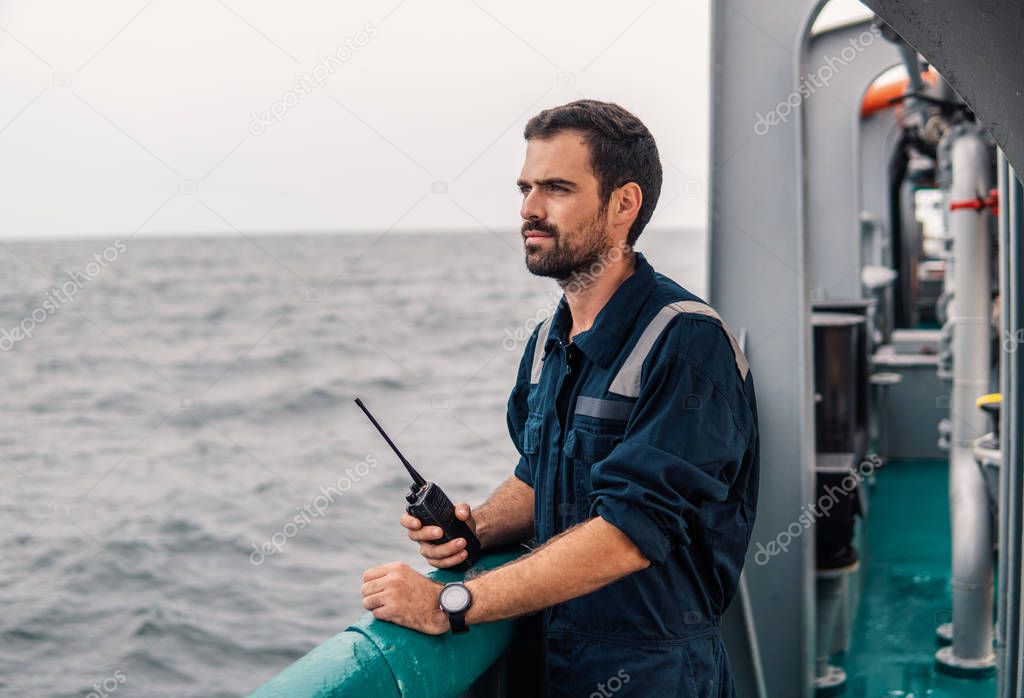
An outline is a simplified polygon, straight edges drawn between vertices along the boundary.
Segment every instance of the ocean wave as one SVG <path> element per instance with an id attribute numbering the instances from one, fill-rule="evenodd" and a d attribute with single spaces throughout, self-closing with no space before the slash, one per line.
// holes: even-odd
<path id="1" fill-rule="evenodd" d="M 95 410 L 103 412 L 111 412 L 123 414 L 137 414 L 146 407 L 139 393 L 136 391 L 115 390 L 111 392 L 96 398 L 92 405 Z"/>
<path id="2" fill-rule="evenodd" d="M 317 387 L 305 389 L 296 394 L 275 393 L 268 398 L 267 403 L 275 407 L 264 412 L 262 416 L 265 419 L 272 419 L 280 415 L 290 413 L 296 415 L 303 415 L 335 407 L 341 404 L 346 398 L 328 389 Z"/>

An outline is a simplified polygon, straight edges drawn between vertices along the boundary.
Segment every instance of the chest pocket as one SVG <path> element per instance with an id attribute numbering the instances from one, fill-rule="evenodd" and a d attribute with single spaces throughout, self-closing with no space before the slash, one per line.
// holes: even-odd
<path id="1" fill-rule="evenodd" d="M 626 423 L 597 427 L 577 423 L 567 432 L 563 448 L 563 452 L 573 480 L 574 506 L 575 523 L 589 518 L 590 503 L 589 496 L 593 490 L 592 479 L 592 467 L 611 453 L 616 445 L 622 441 Z"/>
<path id="2" fill-rule="evenodd" d="M 529 456 L 535 456 L 539 449 L 543 419 L 541 415 L 531 413 L 527 417 L 521 439 L 521 446 L 523 454 Z"/>

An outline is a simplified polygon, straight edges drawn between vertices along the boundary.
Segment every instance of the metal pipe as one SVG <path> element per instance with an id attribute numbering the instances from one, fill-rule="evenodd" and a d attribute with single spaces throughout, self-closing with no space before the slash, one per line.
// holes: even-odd
<path id="1" fill-rule="evenodd" d="M 768 696 L 756 630 L 756 623 L 745 575 L 741 572 L 739 583 L 739 600 L 746 630 L 746 637 L 750 650 L 754 681 L 756 686 L 757 698 L 764 698 Z"/>
<path id="2" fill-rule="evenodd" d="M 921 62 L 917 50 L 912 47 L 904 41 L 901 40 L 896 44 L 908 74 L 908 91 L 918 93 L 924 90 L 924 84 L 921 75 Z"/>
<path id="3" fill-rule="evenodd" d="M 987 431 L 986 417 L 975 405 L 976 396 L 989 391 L 991 299 L 990 272 L 991 246 L 987 214 L 969 209 L 948 212 L 955 262 L 954 296 L 949 311 L 953 334 L 953 384 L 951 397 L 950 506 L 952 536 L 953 644 L 935 654 L 940 667 L 962 673 L 991 670 L 995 662 L 993 647 L 993 584 L 992 525 L 985 480 L 973 457 L 972 441 Z M 966 124 L 951 132 L 950 167 L 952 174 L 950 200 L 974 199 L 991 188 L 989 147 L 976 125 Z"/>

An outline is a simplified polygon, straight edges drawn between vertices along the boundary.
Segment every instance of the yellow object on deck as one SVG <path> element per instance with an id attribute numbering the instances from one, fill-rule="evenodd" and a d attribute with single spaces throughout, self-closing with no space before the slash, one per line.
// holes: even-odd
<path id="1" fill-rule="evenodd" d="M 1001 393 L 991 393 L 989 394 L 981 395 L 976 400 L 976 406 L 980 408 L 989 405 L 1001 405 L 1002 397 Z"/>

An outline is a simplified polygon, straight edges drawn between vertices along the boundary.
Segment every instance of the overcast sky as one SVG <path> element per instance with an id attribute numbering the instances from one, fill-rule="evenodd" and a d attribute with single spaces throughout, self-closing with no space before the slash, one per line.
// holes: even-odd
<path id="1" fill-rule="evenodd" d="M 618 102 L 641 117 L 657 138 L 665 170 L 665 183 L 654 227 L 705 225 L 708 112 L 708 6 L 700 1 L 657 0 L 633 5 L 607 2 L 499 2 L 492 0 L 280 3 L 260 0 L 109 0 L 105 2 L 7 1 L 0 6 L 0 80 L 4 96 L 0 103 L 0 237 L 19 238 L 127 234 L 377 230 L 506 230 L 519 226 L 517 179 L 525 148 L 521 133 L 526 120 L 540 109 L 585 97 Z"/>

